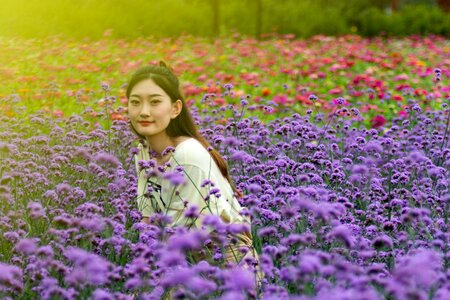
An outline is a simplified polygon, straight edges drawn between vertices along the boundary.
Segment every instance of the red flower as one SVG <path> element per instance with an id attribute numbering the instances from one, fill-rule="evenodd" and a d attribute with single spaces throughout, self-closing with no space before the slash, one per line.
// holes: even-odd
<path id="1" fill-rule="evenodd" d="M 378 115 L 376 116 L 370 120 L 371 125 L 372 123 L 372 128 L 375 128 L 383 126 L 386 122 L 386 121 L 385 117 L 381 115 Z"/>
<path id="2" fill-rule="evenodd" d="M 402 101 L 403 99 L 401 95 L 394 95 L 393 98 L 393 100 L 398 101 Z"/>
<path id="3" fill-rule="evenodd" d="M 125 118 L 122 114 L 116 113 L 112 113 L 111 115 L 111 119 L 114 120 L 124 120 Z"/>
<path id="4" fill-rule="evenodd" d="M 218 97 L 219 98 L 215 98 L 214 101 L 215 104 L 218 105 L 222 106 L 225 105 L 226 102 L 224 98 Z"/>
<path id="5" fill-rule="evenodd" d="M 263 96 L 267 96 L 271 94 L 271 92 L 269 88 L 263 88 L 262 93 Z"/>

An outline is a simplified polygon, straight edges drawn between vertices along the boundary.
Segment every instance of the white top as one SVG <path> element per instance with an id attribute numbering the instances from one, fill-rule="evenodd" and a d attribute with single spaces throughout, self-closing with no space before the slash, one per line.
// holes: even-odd
<path id="1" fill-rule="evenodd" d="M 144 217 L 148 217 L 155 212 L 162 212 L 173 218 L 172 226 L 183 225 L 188 226 L 192 225 L 193 219 L 184 217 L 185 210 L 195 204 L 197 211 L 201 213 L 192 227 L 201 228 L 202 220 L 205 214 L 212 214 L 220 216 L 224 223 L 250 223 L 249 218 L 239 214 L 242 208 L 233 193 L 232 187 L 223 175 L 212 157 L 199 141 L 194 138 L 190 138 L 178 144 L 169 161 L 163 166 L 158 166 L 145 170 L 139 170 L 138 161 L 150 161 L 148 148 L 139 143 L 139 152 L 135 157 L 136 170 L 138 175 L 138 191 L 137 196 L 138 208 Z M 176 186 L 172 184 L 166 175 L 173 172 L 178 172 L 185 180 L 184 184 Z M 218 194 L 212 194 L 207 202 L 203 199 L 215 188 L 219 189 Z M 201 187 L 202 182 L 208 178 L 215 186 L 209 185 Z M 149 186 L 153 187 L 149 197 L 144 196 Z M 176 190 L 180 195 L 175 195 Z"/>

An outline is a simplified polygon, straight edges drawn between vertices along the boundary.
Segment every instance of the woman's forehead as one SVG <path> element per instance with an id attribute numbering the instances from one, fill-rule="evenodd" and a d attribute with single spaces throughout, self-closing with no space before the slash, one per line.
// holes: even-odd
<path id="1" fill-rule="evenodd" d="M 150 79 L 146 79 L 139 82 L 133 87 L 130 93 L 130 97 L 134 96 L 137 97 L 145 97 L 149 98 L 161 96 L 167 96 L 167 95 L 162 88 L 157 85 L 154 81 Z"/>

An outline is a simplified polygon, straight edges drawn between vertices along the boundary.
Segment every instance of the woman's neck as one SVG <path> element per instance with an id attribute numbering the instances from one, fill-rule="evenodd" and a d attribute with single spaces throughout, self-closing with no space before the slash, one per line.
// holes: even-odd
<path id="1" fill-rule="evenodd" d="M 149 148 L 157 159 L 162 159 L 167 156 L 166 154 L 163 158 L 162 153 L 167 147 L 176 147 L 176 143 L 174 139 L 166 135 L 162 135 L 160 136 L 156 136 L 146 137 Z"/>

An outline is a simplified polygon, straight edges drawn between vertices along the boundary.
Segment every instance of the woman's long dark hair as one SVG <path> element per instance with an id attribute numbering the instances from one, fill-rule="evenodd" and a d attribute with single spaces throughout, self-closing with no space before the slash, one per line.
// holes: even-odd
<path id="1" fill-rule="evenodd" d="M 171 137 L 188 136 L 197 139 L 207 150 L 210 145 L 206 139 L 199 133 L 195 125 L 192 117 L 186 105 L 184 96 L 180 88 L 178 79 L 173 73 L 171 68 L 162 61 L 161 60 L 159 66 L 155 65 L 148 65 L 138 68 L 132 76 L 127 86 L 126 95 L 127 99 L 129 98 L 132 88 L 138 83 L 143 80 L 150 79 L 153 81 L 168 94 L 173 104 L 179 98 L 182 102 L 182 109 L 179 115 L 171 120 L 166 130 L 167 135 Z M 227 163 L 221 155 L 214 149 L 209 152 L 219 168 L 222 174 L 230 184 L 236 197 L 242 198 L 243 196 L 242 192 L 236 189 L 229 175 Z M 146 138 L 138 133 L 130 122 L 131 129 L 143 142 Z"/>

